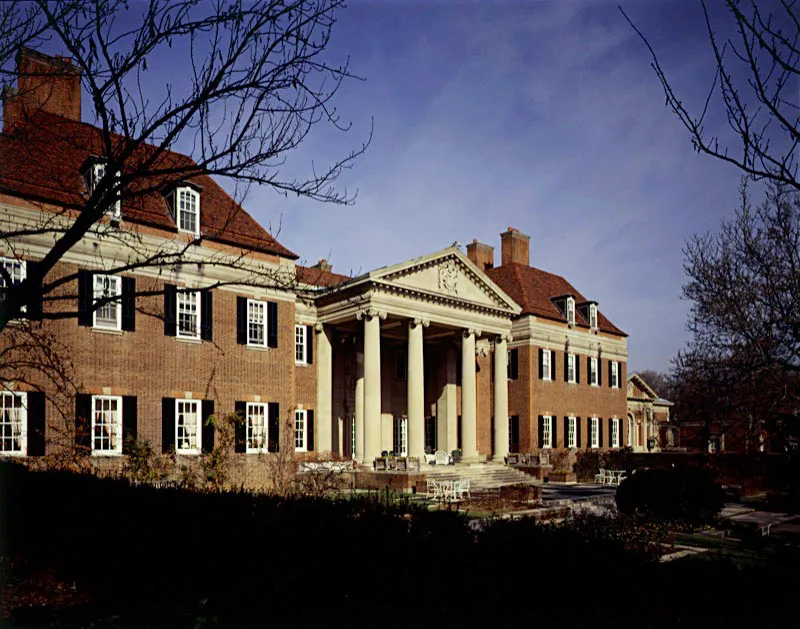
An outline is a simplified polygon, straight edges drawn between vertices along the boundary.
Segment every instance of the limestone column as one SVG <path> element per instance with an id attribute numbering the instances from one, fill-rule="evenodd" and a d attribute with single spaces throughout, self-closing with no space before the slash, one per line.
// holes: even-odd
<path id="1" fill-rule="evenodd" d="M 317 340 L 317 350 L 316 354 L 317 370 L 316 431 L 316 441 L 315 448 L 320 453 L 330 452 L 332 448 L 332 435 L 333 431 L 332 418 L 332 350 L 330 336 L 330 331 L 319 322 L 315 327 Z"/>
<path id="2" fill-rule="evenodd" d="M 477 446 L 477 395 L 475 357 L 475 343 L 477 331 L 473 329 L 463 330 L 461 359 L 462 363 L 462 395 L 461 399 L 462 433 L 462 458 L 466 461 L 477 461 L 478 457 Z"/>
<path id="3" fill-rule="evenodd" d="M 424 451 L 425 416 L 424 409 L 424 376 L 423 327 L 428 323 L 419 319 L 415 319 L 409 322 L 408 330 L 407 369 L 407 402 L 408 424 L 408 452 L 409 456 L 421 457 Z"/>
<path id="4" fill-rule="evenodd" d="M 380 328 L 379 317 L 376 312 L 370 311 L 363 316 L 364 322 L 364 447 L 365 464 L 369 464 L 381 453 L 381 375 Z"/>
<path id="5" fill-rule="evenodd" d="M 364 353 L 356 351 L 356 375 L 354 401 L 355 411 L 355 449 L 354 458 L 361 463 L 365 463 L 365 441 L 364 418 Z"/>
<path id="6" fill-rule="evenodd" d="M 448 347 L 445 351 L 445 365 L 444 382 L 437 401 L 437 443 L 439 448 L 449 453 L 458 448 L 457 438 L 457 391 L 456 378 L 457 370 L 456 353 L 454 347 Z"/>
<path id="7" fill-rule="evenodd" d="M 497 337 L 494 346 L 494 445 L 492 456 L 493 460 L 501 460 L 508 454 L 509 432 L 508 408 L 507 347 L 507 341 L 505 337 Z"/>

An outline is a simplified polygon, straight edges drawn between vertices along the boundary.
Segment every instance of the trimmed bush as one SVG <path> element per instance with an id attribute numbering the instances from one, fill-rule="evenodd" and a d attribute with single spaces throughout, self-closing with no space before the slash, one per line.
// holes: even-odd
<path id="1" fill-rule="evenodd" d="M 678 520 L 693 523 L 707 522 L 719 513 L 724 503 L 724 493 L 707 469 L 699 468 L 671 468 L 669 469 L 653 469 L 640 471 L 625 479 L 619 487 L 616 494 L 617 507 L 621 513 L 642 515 L 649 518 L 659 520 Z"/>

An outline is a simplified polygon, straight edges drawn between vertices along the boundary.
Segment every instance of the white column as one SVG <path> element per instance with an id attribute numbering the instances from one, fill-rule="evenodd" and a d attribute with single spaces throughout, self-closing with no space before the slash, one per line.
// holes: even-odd
<path id="1" fill-rule="evenodd" d="M 380 325 L 377 313 L 371 312 L 363 316 L 364 323 L 364 445 L 365 464 L 369 464 L 381 454 L 381 380 Z"/>
<path id="2" fill-rule="evenodd" d="M 364 353 L 356 351 L 356 376 L 354 400 L 355 404 L 355 430 L 356 434 L 355 439 L 355 459 L 361 463 L 365 463 L 365 441 L 364 418 Z"/>
<path id="3" fill-rule="evenodd" d="M 508 454 L 509 432 L 508 407 L 507 351 L 507 342 L 505 337 L 497 337 L 494 346 L 494 445 L 492 456 L 494 460 L 501 460 Z"/>
<path id="4" fill-rule="evenodd" d="M 408 456 L 421 457 L 424 451 L 425 414 L 424 409 L 424 373 L 423 328 L 427 322 L 417 319 L 409 322 L 408 330 L 407 369 L 407 402 L 408 424 Z"/>
<path id="5" fill-rule="evenodd" d="M 461 358 L 462 362 L 462 395 L 461 399 L 462 433 L 462 458 L 466 461 L 474 461 L 478 460 L 477 443 L 477 395 L 475 357 L 475 345 L 476 329 L 463 330 Z"/>
<path id="6" fill-rule="evenodd" d="M 449 453 L 458 448 L 457 437 L 457 393 L 456 376 L 457 372 L 456 353 L 454 347 L 447 347 L 445 354 L 445 379 L 437 401 L 437 443 L 439 448 Z"/>
<path id="7" fill-rule="evenodd" d="M 317 370 L 316 431 L 316 441 L 315 448 L 320 453 L 329 453 L 332 449 L 332 435 L 333 431 L 332 418 L 332 350 L 329 331 L 321 323 L 315 326 L 317 342 L 317 350 L 316 354 Z"/>

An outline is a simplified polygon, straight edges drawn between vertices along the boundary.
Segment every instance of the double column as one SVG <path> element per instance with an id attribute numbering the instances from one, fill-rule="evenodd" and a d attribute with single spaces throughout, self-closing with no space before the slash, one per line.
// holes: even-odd
<path id="1" fill-rule="evenodd" d="M 461 356 L 462 374 L 461 397 L 461 407 L 462 457 L 463 461 L 478 461 L 477 438 L 477 398 L 476 375 L 476 336 L 480 336 L 480 331 L 475 329 L 465 329 L 462 333 Z"/>
<path id="2" fill-rule="evenodd" d="M 508 384 L 507 373 L 508 358 L 507 337 L 501 336 L 495 339 L 494 348 L 494 429 L 493 460 L 501 460 L 508 454 L 509 448 Z"/>
<path id="3" fill-rule="evenodd" d="M 408 329 L 407 366 L 407 403 L 408 425 L 408 452 L 409 456 L 421 457 L 424 452 L 425 431 L 424 392 L 424 372 L 423 329 L 429 325 L 428 320 L 414 319 L 409 321 Z"/>

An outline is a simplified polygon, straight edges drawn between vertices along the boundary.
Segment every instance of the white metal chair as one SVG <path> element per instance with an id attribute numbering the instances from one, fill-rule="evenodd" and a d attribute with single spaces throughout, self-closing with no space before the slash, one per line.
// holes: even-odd
<path id="1" fill-rule="evenodd" d="M 434 453 L 436 465 L 447 465 L 451 463 L 450 455 L 446 452 L 442 450 L 438 450 Z"/>
<path id="2" fill-rule="evenodd" d="M 602 484 L 606 484 L 606 470 L 603 468 L 599 468 L 599 473 L 595 475 L 595 482 Z"/>
<path id="3" fill-rule="evenodd" d="M 434 454 L 423 453 L 425 464 L 429 465 L 437 463 L 436 462 L 436 455 Z"/>
<path id="4" fill-rule="evenodd" d="M 470 488 L 471 486 L 471 482 L 469 478 L 462 478 L 455 482 L 457 482 L 455 490 L 456 496 L 462 501 L 465 495 L 471 498 Z"/>

